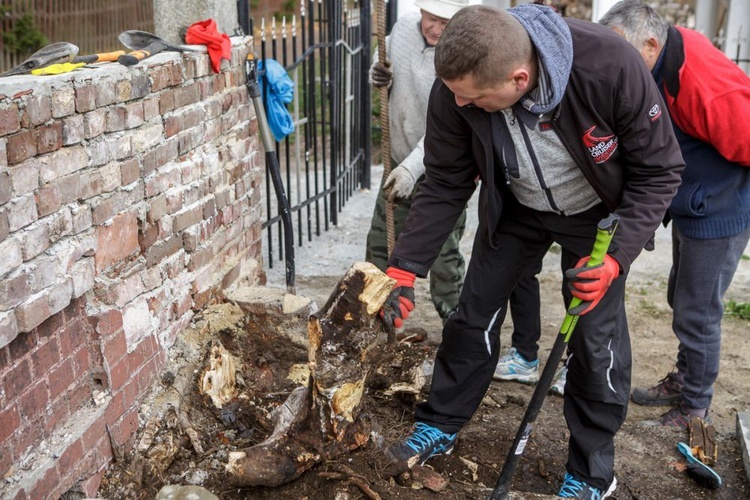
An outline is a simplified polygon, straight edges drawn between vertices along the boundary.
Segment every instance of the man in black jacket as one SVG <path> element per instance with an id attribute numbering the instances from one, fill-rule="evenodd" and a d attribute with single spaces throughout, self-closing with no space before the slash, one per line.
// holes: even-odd
<path id="1" fill-rule="evenodd" d="M 406 318 L 413 306 L 415 276 L 425 277 L 443 242 L 473 192 L 477 175 L 481 180 L 479 226 L 457 312 L 446 323 L 438 352 L 428 400 L 417 407 L 415 430 L 410 437 L 390 447 L 392 456 L 410 465 L 452 450 L 458 432 L 476 411 L 488 387 L 499 353 L 499 332 L 506 313 L 508 297 L 518 279 L 543 256 L 553 241 L 561 244 L 568 302 L 574 295 L 585 302 L 572 313 L 581 315 L 570 345 L 564 412 L 570 432 L 567 472 L 559 496 L 575 498 L 604 498 L 614 490 L 614 437 L 625 418 L 630 386 L 631 353 L 624 302 L 625 280 L 631 264 L 654 234 L 679 184 L 684 164 L 660 95 L 638 53 L 615 33 L 590 22 L 560 18 L 550 7 L 526 4 L 504 11 L 480 5 L 460 10 L 447 26 L 435 51 L 436 79 L 430 99 L 425 140 L 426 177 L 415 197 L 405 226 L 393 252 L 387 274 L 398 281 L 382 312 L 385 322 Z M 620 216 L 620 224 L 602 266 L 584 268 L 595 239 L 597 223 L 611 212 Z"/>

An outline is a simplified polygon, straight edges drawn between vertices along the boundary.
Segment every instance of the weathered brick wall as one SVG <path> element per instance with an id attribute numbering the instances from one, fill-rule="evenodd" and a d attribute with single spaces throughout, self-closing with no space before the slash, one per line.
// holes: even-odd
<path id="1" fill-rule="evenodd" d="M 130 69 L 117 64 L 51 77 L 16 77 L 0 79 L 0 498 L 55 498 L 76 485 L 93 496 L 102 473 L 115 452 L 132 437 L 137 427 L 138 402 L 165 363 L 168 349 L 195 312 L 230 286 L 259 282 L 262 170 L 253 111 L 244 84 L 244 64 L 248 40 L 237 40 L 221 74 L 212 73 L 206 53 L 161 53 Z"/>

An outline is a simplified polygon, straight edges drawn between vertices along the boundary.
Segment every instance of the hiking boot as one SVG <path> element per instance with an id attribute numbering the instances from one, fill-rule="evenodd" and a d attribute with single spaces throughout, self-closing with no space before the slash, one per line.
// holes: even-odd
<path id="1" fill-rule="evenodd" d="M 703 419 L 706 423 L 710 423 L 710 419 L 707 408 L 699 409 L 689 408 L 684 402 L 680 402 L 679 404 L 661 416 L 659 420 L 660 426 L 688 429 L 691 418 L 696 417 Z"/>
<path id="2" fill-rule="evenodd" d="M 417 422 L 414 427 L 414 431 L 409 437 L 402 441 L 395 443 L 389 447 L 388 452 L 395 460 L 407 462 L 407 466 L 410 468 L 417 464 L 422 465 L 431 457 L 441 454 L 447 455 L 451 453 L 455 445 L 457 433 L 449 434 L 427 424 L 421 422 Z"/>
<path id="3" fill-rule="evenodd" d="M 498 363 L 492 378 L 496 380 L 513 381 L 529 384 L 535 384 L 539 378 L 539 360 L 529 361 L 519 354 L 517 350 L 511 347 L 506 354 L 499 359 Z"/>
<path id="4" fill-rule="evenodd" d="M 615 477 L 606 491 L 602 491 L 589 485 L 584 482 L 577 479 L 567 472 L 564 477 L 564 482 L 557 496 L 559 497 L 592 500 L 600 500 L 609 497 L 615 491 L 617 482 Z"/>
<path id="5" fill-rule="evenodd" d="M 556 380 L 552 385 L 549 390 L 550 393 L 563 397 L 564 395 L 564 389 L 566 382 L 568 369 L 567 366 L 563 366 L 556 375 Z"/>
<path id="6" fill-rule="evenodd" d="M 636 388 L 632 391 L 631 398 L 637 404 L 648 406 L 659 406 L 672 405 L 680 400 L 683 383 L 679 379 L 677 372 L 670 372 L 667 376 L 658 382 L 655 386 L 647 388 L 644 387 Z"/>

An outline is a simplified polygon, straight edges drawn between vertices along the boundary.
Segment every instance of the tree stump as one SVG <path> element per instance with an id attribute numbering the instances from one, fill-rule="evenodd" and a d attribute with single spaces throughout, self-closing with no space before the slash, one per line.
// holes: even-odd
<path id="1" fill-rule="evenodd" d="M 227 469 L 234 484 L 240 486 L 277 486 L 293 480 L 320 461 L 357 448 L 369 440 L 370 425 L 361 415 L 366 380 L 371 367 L 366 362 L 366 354 L 376 343 L 382 327 L 377 317 L 395 282 L 370 263 L 355 263 L 338 283 L 323 308 L 309 317 L 308 324 L 310 380 L 307 387 L 298 387 L 273 414 L 274 430 L 266 440 L 256 446 L 230 453 Z"/>

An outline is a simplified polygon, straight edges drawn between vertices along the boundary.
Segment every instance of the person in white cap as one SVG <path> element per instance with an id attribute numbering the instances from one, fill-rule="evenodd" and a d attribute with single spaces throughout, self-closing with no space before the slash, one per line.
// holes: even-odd
<path id="1" fill-rule="evenodd" d="M 394 222 L 396 238 L 400 232 L 409 210 L 417 181 L 422 178 L 425 168 L 423 162 L 423 140 L 428 98 L 435 78 L 434 63 L 434 48 L 450 18 L 459 10 L 469 4 L 468 0 L 417 0 L 414 4 L 421 11 L 408 13 L 398 19 L 386 41 L 386 58 L 384 62 L 376 60 L 370 71 L 370 82 L 375 87 L 389 86 L 390 135 L 391 139 L 391 164 L 396 166 L 380 187 L 366 244 L 366 260 L 386 271 L 388 258 L 386 220 L 386 200 L 394 203 Z M 444 323 L 457 305 L 465 269 L 465 261 L 460 252 L 459 244 L 465 228 L 466 217 L 464 212 L 442 249 L 430 272 L 430 294 L 436 310 Z"/>

